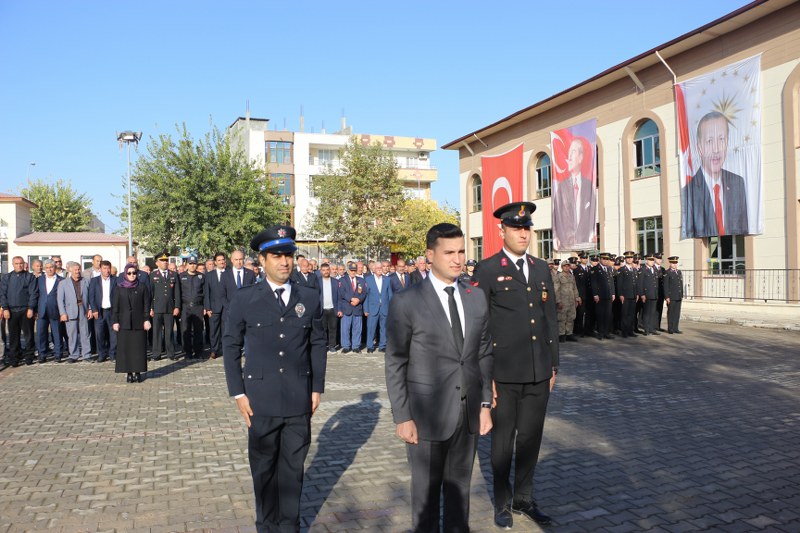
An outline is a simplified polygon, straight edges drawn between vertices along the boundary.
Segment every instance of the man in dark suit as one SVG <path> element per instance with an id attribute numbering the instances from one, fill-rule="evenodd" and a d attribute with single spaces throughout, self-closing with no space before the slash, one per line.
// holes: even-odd
<path id="1" fill-rule="evenodd" d="M 338 309 L 339 301 L 339 281 L 331 277 L 331 268 L 328 262 L 323 262 L 320 268 L 319 288 L 321 309 L 323 310 L 323 324 L 326 337 L 327 348 L 329 352 L 336 352 L 338 321 L 342 314 Z"/>
<path id="2" fill-rule="evenodd" d="M 412 285 L 420 282 L 426 278 L 428 274 L 425 257 L 421 256 L 417 258 L 415 263 L 417 268 L 413 271 L 411 273 L 409 277 Z"/>
<path id="3" fill-rule="evenodd" d="M 722 168 L 726 160 L 728 145 L 728 119 L 721 113 L 713 111 L 703 116 L 697 126 L 697 147 L 701 162 L 701 166 L 689 182 L 682 189 L 684 211 L 683 224 L 684 233 L 687 238 L 693 238 L 723 235 L 739 235 L 749 233 L 747 209 L 747 194 L 744 178 Z"/>
<path id="4" fill-rule="evenodd" d="M 52 334 L 54 348 L 55 362 L 61 362 L 62 356 L 61 336 L 59 328 L 60 316 L 57 300 L 57 290 L 62 278 L 55 273 L 55 264 L 51 258 L 43 262 L 44 274 L 37 279 L 39 297 L 38 302 L 36 326 L 38 358 L 39 363 L 45 362 L 49 346 L 49 338 Z"/>
<path id="5" fill-rule="evenodd" d="M 469 514 L 470 482 L 479 434 L 486 435 L 491 429 L 492 373 L 493 359 L 487 325 L 488 313 L 486 301 L 479 290 L 457 282 L 465 257 L 463 232 L 449 222 L 432 226 L 426 237 L 426 253 L 432 264 L 432 273 L 425 280 L 397 293 L 391 300 L 389 313 L 392 327 L 389 331 L 385 360 L 386 380 L 397 436 L 405 442 L 411 469 L 411 496 L 413 531 L 418 532 L 438 532 L 440 519 L 440 494 L 443 494 L 443 532 L 469 532 Z"/>
<path id="6" fill-rule="evenodd" d="M 388 276 L 393 294 L 394 293 L 398 292 L 411 284 L 409 275 L 406 271 L 406 262 L 402 259 L 398 259 L 395 266 L 395 273 Z"/>
<path id="7" fill-rule="evenodd" d="M 533 498 L 533 481 L 540 448 L 548 400 L 556 379 L 559 362 L 558 326 L 555 291 L 552 277 L 545 261 L 527 254 L 532 227 L 531 214 L 537 206 L 529 202 L 517 202 L 501 207 L 493 215 L 501 220 L 503 250 L 479 263 L 475 271 L 476 285 L 484 291 L 489 310 L 489 332 L 493 340 L 494 360 L 494 381 L 496 389 L 496 407 L 492 414 L 494 425 L 491 456 L 495 502 L 495 525 L 509 529 L 513 523 L 512 512 L 526 516 L 540 524 L 550 524 L 550 518 L 540 512 Z M 510 480 L 512 457 L 516 454 L 513 491 Z"/>
<path id="8" fill-rule="evenodd" d="M 113 297 L 115 292 L 118 278 L 111 275 L 111 262 L 101 259 L 100 266 L 100 276 L 92 277 L 89 282 L 88 294 L 89 304 L 89 312 L 93 315 L 96 340 L 97 344 L 98 362 L 102 362 L 108 359 L 115 362 L 116 356 L 117 334 L 113 329 L 111 320 Z"/>
<path id="9" fill-rule="evenodd" d="M 566 250 L 571 249 L 578 245 L 584 245 L 593 241 L 593 235 L 596 229 L 596 218 L 594 185 L 591 177 L 587 179 L 581 173 L 584 156 L 584 147 L 582 139 L 576 138 L 571 142 L 568 153 L 567 164 L 571 176 L 558 183 L 556 191 L 553 209 L 554 222 L 553 226 L 554 236 L 558 241 L 557 250 Z"/>
<path id="10" fill-rule="evenodd" d="M 231 253 L 231 268 L 226 270 L 222 277 L 223 293 L 224 307 L 227 309 L 235 294 L 241 288 L 255 284 L 256 278 L 253 271 L 244 268 L 244 253 L 240 250 L 236 250 Z"/>
<path id="11" fill-rule="evenodd" d="M 298 261 L 299 265 L 299 270 L 295 270 L 292 274 L 292 283 L 299 284 L 319 291 L 319 280 L 315 274 L 310 269 L 310 263 L 307 259 L 303 258 Z"/>
<path id="12" fill-rule="evenodd" d="M 376 327 L 380 327 L 378 349 L 380 351 L 385 351 L 387 339 L 386 334 L 386 327 L 389 308 L 389 304 L 393 294 L 388 277 L 383 275 L 382 268 L 378 262 L 378 267 L 374 269 L 373 274 L 367 277 L 365 281 L 367 288 L 367 295 L 364 307 L 364 313 L 367 318 L 367 337 L 366 341 L 368 354 L 375 352 L 375 343 Z"/>
<path id="13" fill-rule="evenodd" d="M 237 405 L 248 427 L 248 451 L 256 502 L 256 528 L 259 533 L 299 531 L 300 504 L 304 463 L 311 440 L 310 418 L 318 407 L 323 392 L 326 366 L 326 349 L 318 291 L 290 283 L 293 261 L 295 229 L 287 226 L 274 226 L 256 235 L 249 244 L 257 251 L 266 275 L 264 282 L 244 287 L 235 293 L 228 309 L 223 344 L 225 373 L 229 392 L 236 400 Z M 247 343 L 248 351 L 243 370 L 241 361 L 243 347 Z"/>
<path id="14" fill-rule="evenodd" d="M 668 334 L 680 334 L 679 325 L 683 292 L 683 286 L 682 273 L 677 267 L 679 256 L 672 256 L 668 258 L 670 264 L 670 268 L 666 270 L 664 277 L 664 291 L 665 301 L 667 305 L 668 323 Z"/>
<path id="15" fill-rule="evenodd" d="M 217 252 L 214 256 L 213 261 L 215 268 L 207 272 L 204 299 L 204 305 L 205 313 L 209 320 L 210 358 L 215 359 L 222 354 L 222 341 L 224 312 L 226 304 L 223 277 L 226 271 L 227 262 L 226 255 L 221 252 Z"/>
<path id="16" fill-rule="evenodd" d="M 355 263 L 349 262 L 348 267 L 348 275 L 339 280 L 339 305 L 338 310 L 342 312 L 341 324 L 341 342 L 343 354 L 349 353 L 351 349 L 356 353 L 360 353 L 362 330 L 363 304 L 366 297 L 366 285 L 364 279 L 356 275 L 357 268 Z"/>
<path id="17" fill-rule="evenodd" d="M 157 268 L 151 273 L 150 278 L 152 290 L 152 300 L 150 316 L 152 317 L 153 343 L 153 360 L 157 361 L 161 359 L 161 354 L 165 352 L 171 361 L 176 359 L 175 350 L 172 338 L 175 317 L 179 316 L 180 312 L 181 299 L 180 284 L 176 273 L 169 270 L 168 265 L 169 254 L 165 250 L 156 256 L 156 262 Z"/>

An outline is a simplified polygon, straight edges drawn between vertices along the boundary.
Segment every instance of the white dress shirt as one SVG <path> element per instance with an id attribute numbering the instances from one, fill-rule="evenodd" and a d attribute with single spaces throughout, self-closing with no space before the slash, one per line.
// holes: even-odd
<path id="1" fill-rule="evenodd" d="M 449 303 L 449 295 L 444 289 L 451 286 L 455 288 L 454 296 L 459 315 L 462 333 L 466 339 L 465 328 L 465 321 L 464 308 L 458 288 L 457 283 L 453 282 L 449 283 L 449 284 L 442 281 L 435 275 L 431 275 L 430 278 L 437 295 L 443 307 L 448 320 L 452 327 L 452 320 L 450 316 Z"/>

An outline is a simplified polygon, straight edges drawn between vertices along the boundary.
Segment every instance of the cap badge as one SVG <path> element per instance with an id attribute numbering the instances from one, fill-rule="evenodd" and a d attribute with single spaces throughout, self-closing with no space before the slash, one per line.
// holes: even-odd
<path id="1" fill-rule="evenodd" d="M 286 230 L 283 228 L 279 228 L 277 231 L 277 236 L 278 234 L 279 238 L 284 238 L 286 235 Z"/>
<path id="2" fill-rule="evenodd" d="M 525 216 L 525 206 L 521 207 L 518 213 L 518 216 L 521 217 Z"/>
<path id="3" fill-rule="evenodd" d="M 302 317 L 304 314 L 306 309 L 304 305 L 302 303 L 298 303 L 295 307 L 295 311 L 298 317 Z"/>

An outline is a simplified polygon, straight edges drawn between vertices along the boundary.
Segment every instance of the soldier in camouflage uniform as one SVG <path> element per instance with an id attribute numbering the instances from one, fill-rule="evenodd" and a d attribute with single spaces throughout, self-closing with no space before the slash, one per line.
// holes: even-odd
<path id="1" fill-rule="evenodd" d="M 560 342 L 569 341 L 577 341 L 573 334 L 573 328 L 576 315 L 576 308 L 581 302 L 574 276 L 572 275 L 570 263 L 565 262 L 561 264 L 562 270 L 554 279 L 559 331 L 559 338 Z"/>

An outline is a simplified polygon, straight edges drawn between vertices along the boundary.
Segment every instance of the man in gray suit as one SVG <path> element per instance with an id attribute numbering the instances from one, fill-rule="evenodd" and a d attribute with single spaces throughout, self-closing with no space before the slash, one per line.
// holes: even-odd
<path id="1" fill-rule="evenodd" d="M 89 314 L 88 309 L 88 293 L 89 279 L 82 277 L 80 265 L 74 262 L 69 262 L 67 266 L 70 276 L 57 285 L 57 299 L 61 323 L 65 322 L 69 346 L 69 363 L 78 362 L 81 353 L 85 361 L 91 360 L 91 350 L 88 325 Z"/>
<path id="2" fill-rule="evenodd" d="M 443 494 L 443 532 L 469 532 L 469 510 L 470 482 L 479 434 L 486 435 L 492 428 L 491 416 L 493 355 L 488 329 L 488 306 L 483 291 L 457 282 L 465 259 L 464 235 L 458 227 L 446 222 L 431 227 L 426 236 L 426 255 L 432 266 L 431 275 L 395 295 L 390 302 L 385 360 L 386 380 L 397 436 L 405 442 L 411 469 L 412 522 L 414 532 L 438 532 L 440 519 L 440 495 Z"/>

